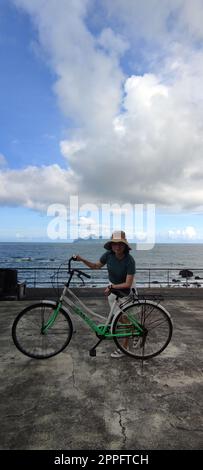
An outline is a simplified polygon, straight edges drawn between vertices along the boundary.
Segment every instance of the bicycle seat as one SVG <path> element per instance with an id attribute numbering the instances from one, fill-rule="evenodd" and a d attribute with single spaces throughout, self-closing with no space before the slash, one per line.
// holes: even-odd
<path id="1" fill-rule="evenodd" d="M 116 289 L 112 288 L 111 291 L 113 294 L 120 298 L 127 296 L 130 294 L 131 290 L 130 288 Z"/>

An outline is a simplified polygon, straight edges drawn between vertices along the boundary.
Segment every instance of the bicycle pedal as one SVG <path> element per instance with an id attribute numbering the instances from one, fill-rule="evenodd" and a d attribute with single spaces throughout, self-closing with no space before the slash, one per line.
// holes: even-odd
<path id="1" fill-rule="evenodd" d="M 96 355 L 96 349 L 92 349 L 89 351 L 89 355 L 93 357 L 97 356 Z"/>

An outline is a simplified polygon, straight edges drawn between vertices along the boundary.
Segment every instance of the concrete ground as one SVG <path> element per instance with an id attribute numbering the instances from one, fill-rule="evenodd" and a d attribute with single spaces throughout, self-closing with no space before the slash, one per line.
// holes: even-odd
<path id="1" fill-rule="evenodd" d="M 203 295 L 202 289 L 175 289 L 165 292 L 166 298 L 163 304 L 170 312 L 174 323 L 174 332 L 171 342 L 165 351 L 158 357 L 145 362 L 142 370 L 140 362 L 127 357 L 120 359 L 111 359 L 110 354 L 114 347 L 114 343 L 110 341 L 102 342 L 98 348 L 96 357 L 90 357 L 88 351 L 96 342 L 95 336 L 80 319 L 72 317 L 76 330 L 69 345 L 64 352 L 55 357 L 43 361 L 30 359 L 19 352 L 12 342 L 11 329 L 14 318 L 21 309 L 34 302 L 30 299 L 19 301 L 0 301 L 0 323 L 1 379 L 0 383 L 1 405 L 0 449 L 65 449 L 69 450 L 84 449 L 128 450 L 133 449 L 203 449 L 202 399 L 203 395 L 202 379 Z M 108 310 L 107 300 L 98 292 L 85 290 L 84 302 L 99 312 Z M 38 297 L 43 293 L 34 291 L 30 297 Z"/>

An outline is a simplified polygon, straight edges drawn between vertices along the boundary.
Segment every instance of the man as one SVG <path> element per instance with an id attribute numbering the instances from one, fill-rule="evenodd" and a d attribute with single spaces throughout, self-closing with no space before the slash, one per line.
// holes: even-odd
<path id="1" fill-rule="evenodd" d="M 129 295 L 131 288 L 134 287 L 136 267 L 135 269 L 135 259 L 128 253 L 131 249 L 126 238 L 125 232 L 121 231 L 115 231 L 112 235 L 110 240 L 105 243 L 104 247 L 107 251 L 101 256 L 99 261 L 95 263 L 89 261 L 85 259 L 79 255 L 77 255 L 77 260 L 83 262 L 87 266 L 92 269 L 101 269 L 105 264 L 107 267 L 109 277 L 110 285 L 106 288 L 104 292 L 108 297 L 109 304 L 111 308 L 116 296 L 112 291 L 112 289 L 123 290 L 124 295 Z M 115 358 L 123 356 L 122 350 L 117 350 L 111 354 L 111 357 L 115 357 Z"/>

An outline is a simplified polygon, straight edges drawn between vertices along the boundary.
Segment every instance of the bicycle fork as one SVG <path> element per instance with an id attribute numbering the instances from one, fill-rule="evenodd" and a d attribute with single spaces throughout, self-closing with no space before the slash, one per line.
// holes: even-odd
<path id="1" fill-rule="evenodd" d="M 62 304 L 63 303 L 59 302 L 56 309 L 55 309 L 53 313 L 46 323 L 44 324 L 42 324 L 41 333 L 42 335 L 46 334 L 47 330 L 53 325 L 57 317 Z"/>

